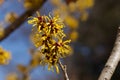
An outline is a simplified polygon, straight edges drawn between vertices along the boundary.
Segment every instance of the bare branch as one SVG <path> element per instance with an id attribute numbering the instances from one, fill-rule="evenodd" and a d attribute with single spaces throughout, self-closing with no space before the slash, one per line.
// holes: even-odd
<path id="1" fill-rule="evenodd" d="M 44 3 L 46 0 L 44 0 L 40 3 L 41 4 L 33 8 L 28 10 L 22 15 L 14 22 L 9 26 L 6 28 L 5 27 L 5 31 L 4 36 L 0 37 L 0 41 L 4 40 L 4 39 L 10 35 L 10 34 L 18 28 L 19 28 L 21 24 L 25 22 L 26 19 L 27 21 L 27 18 L 37 11 Z"/>
<path id="2" fill-rule="evenodd" d="M 103 70 L 102 71 L 100 76 L 98 80 L 110 80 L 118 64 L 120 60 L 120 28 L 119 26 L 118 31 L 117 37 L 115 42 L 114 47 L 108 60 Z"/>
<path id="3" fill-rule="evenodd" d="M 61 61 L 58 62 L 64 74 L 65 80 L 69 80 L 69 78 L 67 72 L 66 65 L 62 65 Z"/>

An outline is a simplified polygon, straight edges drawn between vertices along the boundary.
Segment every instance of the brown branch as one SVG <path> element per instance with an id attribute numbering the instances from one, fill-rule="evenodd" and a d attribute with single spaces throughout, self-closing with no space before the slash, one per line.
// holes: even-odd
<path id="1" fill-rule="evenodd" d="M 115 42 L 114 47 L 108 60 L 104 68 L 101 73 L 101 75 L 100 75 L 98 80 L 110 80 L 118 64 L 120 60 L 120 28 L 119 26 L 118 31 L 117 37 Z"/>
<path id="2" fill-rule="evenodd" d="M 61 61 L 58 62 L 58 63 L 60 66 L 64 74 L 65 80 L 69 80 L 69 78 L 67 72 L 66 65 L 62 65 Z"/>
<path id="3" fill-rule="evenodd" d="M 14 21 L 16 22 L 14 22 L 6 28 L 5 27 L 5 31 L 4 36 L 0 37 L 0 41 L 4 40 L 6 38 L 14 31 L 18 28 L 19 28 L 21 24 L 25 22 L 26 19 L 27 21 L 27 18 L 37 11 L 45 2 L 47 0 L 43 0 L 38 6 L 35 6 L 35 7 L 28 10 L 23 14 L 16 20 Z"/>

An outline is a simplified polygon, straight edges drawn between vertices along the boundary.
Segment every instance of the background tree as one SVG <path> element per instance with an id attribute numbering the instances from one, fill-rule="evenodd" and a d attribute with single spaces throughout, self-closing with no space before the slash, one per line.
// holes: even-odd
<path id="1" fill-rule="evenodd" d="M 52 12 L 54 14 L 60 14 L 60 15 L 63 20 L 65 24 L 65 26 L 69 26 L 68 27 L 64 29 L 66 34 L 69 39 L 70 37 L 72 41 L 73 53 L 72 55 L 65 59 L 64 64 L 67 64 L 67 69 L 70 80 L 97 80 L 103 67 L 107 60 L 112 50 L 114 41 L 115 41 L 116 36 L 117 32 L 117 27 L 119 26 L 120 16 L 120 1 L 118 0 L 94 0 L 96 1 L 90 0 L 58 0 L 50 0 L 53 1 L 47 0 L 0 0 L 0 41 L 1 41 L 0 45 L 6 50 L 10 51 L 12 56 L 12 60 L 11 58 L 9 65 L 1 65 L 0 72 L 0 79 L 5 80 L 5 77 L 9 80 L 10 76 L 11 76 L 13 80 L 23 79 L 40 80 L 40 79 L 45 80 L 51 79 L 51 80 L 55 79 L 62 80 L 63 75 L 56 75 L 56 73 L 47 71 L 45 66 L 44 70 L 42 69 L 44 68 L 38 65 L 39 61 L 34 61 L 35 55 L 32 54 L 37 52 L 30 40 L 31 29 L 28 24 L 27 26 L 26 20 L 27 22 L 29 16 L 34 15 L 35 12 L 39 10 L 41 15 L 48 15 L 49 12 Z M 120 74 L 119 64 L 114 75 L 113 74 L 112 80 L 116 80 L 120 78 L 119 74 Z M 28 68 L 30 64 L 34 65 L 34 69 L 30 70 L 30 73 Z M 28 74 L 24 74 L 24 71 L 29 72 L 30 77 Z M 9 74 L 8 77 L 6 77 L 8 73 Z"/>

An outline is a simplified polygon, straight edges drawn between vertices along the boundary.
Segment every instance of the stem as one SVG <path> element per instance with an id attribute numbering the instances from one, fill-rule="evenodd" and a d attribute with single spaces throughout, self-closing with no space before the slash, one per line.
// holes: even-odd
<path id="1" fill-rule="evenodd" d="M 58 63 L 60 66 L 64 74 L 65 80 L 69 80 L 69 77 L 68 77 L 66 65 L 63 65 L 60 60 Z"/>
<path id="2" fill-rule="evenodd" d="M 108 60 L 104 68 L 101 73 L 101 75 L 100 75 L 98 80 L 110 80 L 118 64 L 120 60 L 120 28 L 119 26 L 118 31 L 117 37 L 115 42 L 114 47 Z"/>

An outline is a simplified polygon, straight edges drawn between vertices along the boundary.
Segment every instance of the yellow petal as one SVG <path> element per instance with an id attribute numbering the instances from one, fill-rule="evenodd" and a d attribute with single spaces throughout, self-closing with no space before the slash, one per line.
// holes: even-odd
<path id="1" fill-rule="evenodd" d="M 59 73 L 59 69 L 57 64 L 53 66 L 55 67 L 57 73 Z"/>

